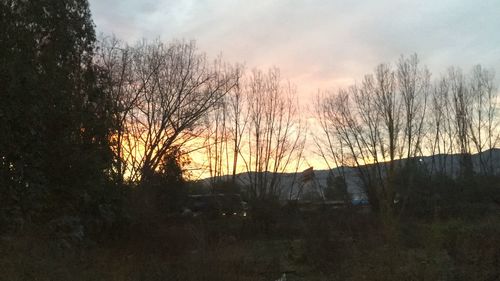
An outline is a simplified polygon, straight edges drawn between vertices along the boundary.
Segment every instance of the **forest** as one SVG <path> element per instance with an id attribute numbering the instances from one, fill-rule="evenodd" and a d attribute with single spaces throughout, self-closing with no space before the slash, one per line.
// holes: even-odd
<path id="1" fill-rule="evenodd" d="M 417 54 L 401 55 L 397 61 L 380 64 L 351 86 L 335 90 L 321 90 L 304 105 L 293 82 L 282 76 L 280 68 L 249 69 L 242 63 L 230 63 L 221 56 L 212 58 L 198 48 L 195 40 L 141 40 L 131 45 L 113 35 L 97 35 L 87 0 L 41 1 L 3 0 L 0 7 L 0 280 L 431 280 L 500 280 L 500 103 L 494 70 L 477 64 L 465 70 L 451 65 L 445 74 L 435 76 L 422 62 Z M 187 204 L 201 194 L 235 194 L 245 202 L 245 216 L 185 216 Z M 302 188 L 314 181 L 314 171 L 307 169 L 312 156 L 330 173 L 319 198 L 291 198 L 290 184 Z M 355 207 L 348 186 L 353 182 L 344 171 L 352 170 L 368 204 Z M 294 179 L 284 182 L 283 173 Z M 202 159 L 201 168 L 191 168 Z"/>

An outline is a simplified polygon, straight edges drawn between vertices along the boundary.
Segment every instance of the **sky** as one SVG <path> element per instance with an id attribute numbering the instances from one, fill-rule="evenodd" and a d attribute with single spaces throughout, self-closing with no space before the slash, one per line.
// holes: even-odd
<path id="1" fill-rule="evenodd" d="M 350 85 L 372 71 L 378 63 L 393 63 L 402 55 L 418 54 L 423 64 L 427 65 L 435 77 L 443 74 L 450 65 L 461 66 L 466 72 L 476 63 L 498 71 L 500 64 L 500 0 L 477 1 L 427 0 L 410 1 L 379 0 L 375 1 L 345 0 L 322 1 L 318 0 L 156 0 L 89 0 L 97 32 L 107 35 L 112 34 L 131 44 L 141 39 L 161 39 L 167 41 L 175 39 L 196 40 L 200 49 L 212 57 L 222 54 L 226 61 L 244 63 L 248 69 L 276 66 L 281 69 L 282 75 L 297 85 L 300 97 L 305 98 L 315 95 L 318 89 L 329 90 Z"/>
<path id="2" fill-rule="evenodd" d="M 434 0 L 366 0 L 333 0 L 329 1 L 313 0 L 93 0 L 89 0 L 97 32 L 106 35 L 113 35 L 131 44 L 143 39 L 160 39 L 167 42 L 175 39 L 196 40 L 198 47 L 210 57 L 215 57 L 221 54 L 225 60 L 234 63 L 244 63 L 247 69 L 274 67 L 280 67 L 282 77 L 288 79 L 297 87 L 299 98 L 305 106 L 319 90 L 333 90 L 350 85 L 360 80 L 380 63 L 395 63 L 401 55 L 418 54 L 422 63 L 428 67 L 435 77 L 442 76 L 450 66 L 459 66 L 467 72 L 476 64 L 480 64 L 497 72 L 496 81 L 500 85 L 500 0 L 472 1 Z"/>

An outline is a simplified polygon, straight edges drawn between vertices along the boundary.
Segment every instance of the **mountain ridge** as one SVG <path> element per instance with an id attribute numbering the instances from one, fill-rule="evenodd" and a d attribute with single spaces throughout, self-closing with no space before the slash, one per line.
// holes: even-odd
<path id="1" fill-rule="evenodd" d="M 302 182 L 303 172 L 293 172 L 277 173 L 278 180 L 281 192 L 280 199 L 298 199 L 302 194 L 326 187 L 327 178 L 331 174 L 336 175 L 345 174 L 348 191 L 354 199 L 361 199 L 365 197 L 358 173 L 358 168 L 350 166 L 343 166 L 330 169 L 325 169 L 313 170 L 315 187 L 311 184 Z M 460 164 L 463 154 L 458 153 L 452 154 L 441 154 L 417 157 L 418 161 L 434 172 L 444 169 L 444 173 L 452 177 L 458 177 L 460 170 Z M 475 174 L 481 172 L 481 166 L 487 164 L 492 170 L 491 172 L 496 175 L 500 174 L 500 148 L 491 148 L 480 153 L 470 154 L 473 170 Z M 252 181 L 249 179 L 259 172 L 250 171 L 236 174 L 237 182 L 243 186 L 247 185 Z M 211 182 L 218 181 L 228 181 L 232 179 L 232 175 L 225 175 L 220 177 L 206 178 L 198 181 L 208 186 Z M 386 161 L 375 164 L 362 165 L 361 168 L 373 165 L 386 165 L 390 162 Z M 405 158 L 396 160 L 396 165 L 400 165 L 409 159 Z M 264 172 L 268 177 L 273 175 L 273 172 Z M 321 190 L 316 191 L 321 193 Z"/>

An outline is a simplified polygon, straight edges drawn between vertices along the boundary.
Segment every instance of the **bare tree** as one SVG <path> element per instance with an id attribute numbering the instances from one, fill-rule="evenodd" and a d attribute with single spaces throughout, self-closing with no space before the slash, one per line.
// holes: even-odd
<path id="1" fill-rule="evenodd" d="M 124 143 L 130 143 L 128 131 L 129 127 L 127 123 L 129 119 L 131 110 L 137 105 L 139 96 L 151 79 L 152 72 L 150 72 L 147 78 L 142 81 L 138 79 L 137 72 L 135 68 L 134 59 L 138 48 L 132 48 L 126 45 L 114 37 L 102 37 L 99 41 L 95 59 L 97 63 L 105 74 L 105 81 L 102 81 L 104 89 L 109 91 L 113 105 L 114 127 L 116 131 L 113 133 L 111 143 L 114 154 L 115 153 L 113 175 L 118 182 L 122 184 L 127 169 L 127 165 L 130 161 L 130 147 L 126 147 Z"/>
<path id="2" fill-rule="evenodd" d="M 453 107 L 453 117 L 456 134 L 456 139 L 455 141 L 459 152 L 461 156 L 460 163 L 460 176 L 470 176 L 473 171 L 472 162 L 471 158 L 469 125 L 471 113 L 471 103 L 472 101 L 466 84 L 465 77 L 460 69 L 454 68 L 450 68 L 448 74 Z"/>
<path id="3" fill-rule="evenodd" d="M 282 83 L 278 69 L 274 68 L 265 73 L 255 70 L 251 73 L 247 87 L 247 99 L 249 114 L 249 121 L 247 131 L 248 153 L 241 153 L 240 155 L 245 164 L 249 177 L 249 193 L 252 198 L 259 199 L 265 199 L 278 198 L 281 194 L 281 190 L 279 173 L 284 173 L 299 156 L 303 148 L 305 135 L 303 125 L 299 122 L 298 107 L 295 97 L 295 88 L 289 83 Z"/>
<path id="4" fill-rule="evenodd" d="M 427 120 L 431 127 L 430 132 L 428 135 L 429 151 L 432 156 L 432 161 L 430 169 L 430 173 L 438 172 L 438 174 L 447 174 L 447 155 L 453 151 L 453 132 L 451 123 L 449 95 L 449 84 L 447 78 L 442 78 L 436 82 L 433 88 L 431 101 L 430 114 Z"/>
<path id="5" fill-rule="evenodd" d="M 494 135 L 498 125 L 495 121 L 496 97 L 496 90 L 494 84 L 494 74 L 478 65 L 473 68 L 470 79 L 469 86 L 470 99 L 471 99 L 470 108 L 470 114 L 468 117 L 468 132 L 474 151 L 478 153 L 479 163 L 479 170 L 481 174 L 486 174 L 491 173 L 491 162 L 491 153 L 486 159 L 482 153 L 485 149 L 491 149 L 495 147 L 498 137 L 498 133 Z"/>
<path id="6" fill-rule="evenodd" d="M 244 82 L 243 80 L 242 67 L 238 68 L 239 72 L 237 77 L 239 77 L 238 82 L 229 94 L 227 98 L 230 125 L 229 126 L 229 131 L 232 141 L 232 174 L 231 172 L 233 185 L 236 181 L 236 175 L 238 167 L 240 154 L 242 149 L 242 139 L 248 123 L 249 116 L 249 112 L 248 108 L 245 104 Z"/>
<path id="7" fill-rule="evenodd" d="M 362 96 L 367 93 L 354 86 L 349 91 L 341 90 L 336 93 L 330 93 L 318 98 L 317 103 L 318 110 L 316 117 L 319 122 L 325 137 L 322 139 L 318 137 L 315 138 L 319 153 L 330 167 L 330 159 L 333 160 L 335 166 L 353 166 L 357 169 L 364 188 L 374 208 L 378 208 L 378 202 L 375 189 L 376 183 L 374 170 L 368 165 L 373 161 L 378 161 L 379 129 L 379 119 L 376 114 L 372 120 L 368 115 L 373 111 L 363 111 L 373 104 L 365 100 L 366 104 L 356 105 L 352 96 L 356 96 L 356 100 L 362 100 Z M 371 83 L 372 77 L 368 75 L 365 79 L 365 86 Z M 362 124 L 363 120 L 367 121 L 368 117 L 372 123 Z M 358 115 L 358 113 L 366 113 L 367 115 Z M 345 176 L 343 173 L 339 176 Z M 344 168 L 339 171 L 343 172 Z"/>
<path id="8" fill-rule="evenodd" d="M 316 141 L 319 153 L 327 163 L 331 159 L 336 167 L 347 165 L 356 167 L 366 192 L 375 208 L 381 207 L 384 212 L 391 213 L 396 193 L 394 179 L 397 167 L 402 162 L 397 160 L 404 158 L 413 158 L 418 155 L 422 155 L 422 144 L 425 132 L 424 128 L 427 104 L 427 99 L 430 89 L 430 75 L 428 71 L 418 66 L 418 59 L 416 55 L 409 58 L 401 57 L 395 72 L 389 65 L 382 64 L 377 67 L 373 75 L 366 75 L 361 84 L 352 86 L 335 94 L 330 94 L 319 98 L 316 104 L 319 109 L 316 117 L 320 124 L 324 136 L 322 141 L 316 136 Z"/>
<path id="9" fill-rule="evenodd" d="M 227 105 L 225 100 L 221 99 L 219 103 L 216 104 L 209 114 L 207 114 L 204 122 L 206 128 L 204 132 L 205 137 L 206 157 L 208 164 L 208 171 L 213 184 L 219 180 L 221 176 L 228 174 L 229 167 L 228 162 L 229 155 L 228 154 L 228 148 L 227 120 Z"/>
<path id="10" fill-rule="evenodd" d="M 238 65 L 235 70 L 237 80 L 235 85 L 220 102 L 214 105 L 214 108 L 206 116 L 205 121 L 206 131 L 204 132 L 205 140 L 206 156 L 208 164 L 207 167 L 213 184 L 217 182 L 223 176 L 231 175 L 231 181 L 236 184 L 236 174 L 238 170 L 238 161 L 240 153 L 242 136 L 245 129 L 248 117 L 245 103 L 242 81 L 242 68 Z"/>
<path id="11" fill-rule="evenodd" d="M 427 110 L 427 101 L 430 90 L 430 73 L 426 68 L 420 69 L 418 56 L 415 54 L 406 59 L 403 55 L 399 61 L 397 67 L 397 74 L 398 88 L 400 92 L 403 104 L 404 119 L 403 124 L 405 137 L 403 141 L 406 145 L 402 145 L 401 148 L 406 150 L 405 158 L 410 159 L 422 154 L 422 143 L 425 131 L 424 125 L 424 121 Z"/>
<path id="12" fill-rule="evenodd" d="M 118 48 L 116 43 L 109 44 L 102 52 L 103 61 L 123 62 L 116 67 L 111 63 L 107 64 L 111 79 L 112 89 L 117 95 L 118 119 L 122 128 L 117 132 L 116 149 L 121 165 L 126 165 L 126 170 L 121 166 L 119 173 L 123 178 L 125 174 L 130 181 L 141 182 L 157 170 L 164 158 L 174 146 L 177 149 L 201 134 L 200 120 L 214 106 L 235 86 L 237 80 L 234 69 L 227 67 L 219 60 L 210 63 L 203 53 L 198 52 L 194 42 L 174 42 L 167 45 L 159 41 L 153 42 L 141 42 L 134 47 Z"/>

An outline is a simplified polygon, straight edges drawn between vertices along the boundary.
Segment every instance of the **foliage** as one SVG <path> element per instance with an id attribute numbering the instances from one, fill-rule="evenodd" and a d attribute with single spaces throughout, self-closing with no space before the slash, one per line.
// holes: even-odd
<path id="1" fill-rule="evenodd" d="M 327 186 L 325 190 L 324 191 L 325 198 L 329 200 L 339 200 L 347 202 L 350 202 L 349 197 L 349 195 L 347 189 L 347 184 L 344 176 L 335 176 L 331 174 L 330 174 L 327 179 Z"/>
<path id="2" fill-rule="evenodd" d="M 173 212 L 179 212 L 185 201 L 187 195 L 182 167 L 188 160 L 180 149 L 176 149 L 164 156 L 159 169 L 155 171 L 150 171 L 144 172 L 144 179 L 137 188 L 134 194 L 138 197 L 139 203 L 139 211 L 144 213 L 140 214 L 142 220 L 154 220 Z"/>
<path id="3" fill-rule="evenodd" d="M 468 178 L 453 178 L 445 174 L 438 173 L 433 175 L 422 165 L 417 162 L 408 165 L 397 171 L 394 179 L 398 195 L 398 210 L 401 217 L 415 217 L 429 219 L 439 217 L 452 217 L 456 216 L 467 217 L 481 217 L 496 207 L 500 197 L 500 178 L 497 176 L 484 176 L 478 175 Z"/>
<path id="4" fill-rule="evenodd" d="M 231 181 L 233 180 L 227 180 L 223 181 L 218 181 L 212 184 L 212 189 L 213 193 L 218 194 L 216 193 L 231 194 L 240 194 L 242 190 L 241 185 L 236 182 Z"/>
<path id="5" fill-rule="evenodd" d="M 87 0 L 47 1 L 24 1 L 10 0 L 0 3 L 1 22 L 0 45 L 0 127 L 2 134 L 0 141 L 0 174 L 2 202 L 2 220 L 18 218 L 24 221 L 47 222 L 65 215 L 80 216 L 107 186 L 107 172 L 112 158 L 108 141 L 110 132 L 109 99 L 96 83 L 100 74 L 93 64 L 93 53 L 95 36 Z"/>

